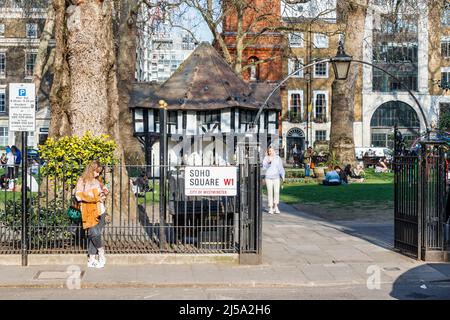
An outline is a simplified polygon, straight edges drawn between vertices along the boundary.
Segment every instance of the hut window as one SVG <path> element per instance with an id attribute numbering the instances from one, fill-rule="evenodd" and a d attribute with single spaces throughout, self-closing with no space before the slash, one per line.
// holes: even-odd
<path id="1" fill-rule="evenodd" d="M 213 124 L 220 123 L 220 111 L 212 111 L 204 112 L 206 111 L 202 111 L 197 113 L 197 121 L 198 121 L 200 125 L 208 125 Z"/>
<path id="2" fill-rule="evenodd" d="M 141 109 L 135 109 L 135 132 L 138 133 L 143 133 L 144 131 L 144 121 L 143 110 Z"/>
<path id="3" fill-rule="evenodd" d="M 240 114 L 239 121 L 240 119 L 240 124 L 248 124 L 252 122 L 256 115 L 256 111 L 250 110 L 240 110 L 239 116 Z"/>

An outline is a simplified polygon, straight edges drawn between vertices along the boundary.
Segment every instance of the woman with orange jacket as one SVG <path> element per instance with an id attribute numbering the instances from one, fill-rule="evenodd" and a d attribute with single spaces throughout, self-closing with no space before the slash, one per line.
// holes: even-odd
<path id="1" fill-rule="evenodd" d="M 89 258 L 87 266 L 93 268 L 102 268 L 105 266 L 106 260 L 102 237 L 102 233 L 105 222 L 105 215 L 106 211 L 105 206 L 106 197 L 109 192 L 107 188 L 104 187 L 100 176 L 103 170 L 103 168 L 98 161 L 92 161 L 87 167 L 77 182 L 76 189 L 76 199 L 81 202 L 81 208 L 83 229 L 88 230 L 88 252 Z M 98 260 L 96 260 L 96 254 L 98 254 Z"/>

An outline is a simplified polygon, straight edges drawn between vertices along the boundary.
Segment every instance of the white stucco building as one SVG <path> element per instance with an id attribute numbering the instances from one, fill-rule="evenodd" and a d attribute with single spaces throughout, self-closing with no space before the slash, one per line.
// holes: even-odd
<path id="1" fill-rule="evenodd" d="M 153 82 L 162 83 L 166 81 L 186 58 L 192 53 L 196 46 L 194 39 L 188 32 L 173 28 L 165 21 L 163 16 L 157 9 L 141 10 L 139 21 L 143 21 L 139 25 L 137 53 L 136 80 L 140 82 Z"/>

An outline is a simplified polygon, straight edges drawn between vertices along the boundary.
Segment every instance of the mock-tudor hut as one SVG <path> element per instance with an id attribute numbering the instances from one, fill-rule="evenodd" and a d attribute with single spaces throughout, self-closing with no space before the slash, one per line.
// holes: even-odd
<path id="1" fill-rule="evenodd" d="M 250 85 L 243 81 L 209 43 L 202 43 L 195 50 L 166 82 L 159 86 L 149 85 L 139 92 L 146 92 L 141 100 L 134 99 L 132 104 L 135 124 L 135 134 L 143 143 L 146 138 L 155 142 L 152 148 L 153 156 L 147 155 L 147 162 L 152 161 L 157 165 L 159 157 L 158 136 L 160 131 L 159 122 L 159 100 L 167 101 L 168 117 L 169 156 L 170 164 L 209 165 L 235 164 L 238 160 L 238 150 L 241 143 L 246 139 L 255 139 L 254 135 L 250 138 L 248 132 L 249 126 L 254 119 L 259 107 L 274 88 L 274 84 L 260 83 Z M 272 96 L 264 111 L 256 128 L 259 134 L 257 139 L 262 149 L 269 143 L 278 142 L 278 121 L 281 103 L 279 92 Z"/>

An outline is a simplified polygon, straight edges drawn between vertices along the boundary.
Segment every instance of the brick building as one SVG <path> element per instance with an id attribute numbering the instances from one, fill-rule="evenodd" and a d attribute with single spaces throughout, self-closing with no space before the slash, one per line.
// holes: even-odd
<path id="1" fill-rule="evenodd" d="M 16 136 L 14 132 L 10 132 L 8 127 L 9 123 L 9 117 L 8 113 L 9 107 L 8 83 L 21 83 L 32 82 L 33 72 L 37 54 L 41 33 L 45 23 L 46 15 L 47 1 L 33 1 L 33 7 L 25 8 L 20 3 L 20 1 L 10 0 L 0 0 L 0 148 L 10 145 L 16 144 Z M 39 142 L 45 141 L 48 131 L 50 118 L 48 97 L 50 93 L 51 76 L 47 76 L 43 82 L 36 99 L 36 131 L 29 133 L 28 142 L 29 146 L 36 147 Z"/>
<path id="2" fill-rule="evenodd" d="M 363 60 L 389 71 L 399 78 L 401 83 L 369 66 L 361 66 L 361 76 L 357 79 L 354 114 L 354 139 L 356 147 L 392 147 L 392 130 L 394 123 L 398 123 L 405 138 L 412 141 L 425 127 L 425 122 L 415 101 L 404 88 L 405 85 L 414 93 L 424 110 L 428 123 L 437 122 L 440 113 L 450 109 L 450 66 L 449 62 L 450 52 L 450 6 L 435 6 L 424 0 L 417 0 L 416 12 L 411 7 L 401 8 L 394 17 L 391 7 L 384 1 L 370 0 L 364 27 Z M 274 35 L 276 34 L 276 44 L 283 57 L 280 71 L 272 72 L 270 80 L 281 80 L 304 64 L 308 64 L 317 59 L 324 59 L 335 55 L 340 37 L 338 18 L 336 14 L 336 0 L 312 0 L 302 4 L 287 5 L 282 1 L 270 1 L 273 5 L 273 18 L 267 22 L 288 28 L 296 32 L 284 32 L 281 38 L 275 33 L 260 38 L 258 46 L 254 48 L 258 54 L 264 53 L 264 47 L 272 47 Z M 331 121 L 333 71 L 330 63 L 323 63 L 298 73 L 285 83 L 281 92 L 282 112 L 280 122 L 280 141 L 284 151 L 282 155 L 289 161 L 289 152 L 295 143 L 304 148 L 308 145 L 313 147 L 316 142 L 329 140 Z M 224 34 L 231 49 L 236 19 L 231 15 L 224 27 Z M 259 77 L 260 82 L 269 77 Z M 244 73 L 244 78 L 248 80 L 248 75 Z M 250 57 L 250 51 L 246 58 Z"/>
<path id="3" fill-rule="evenodd" d="M 279 81 L 282 77 L 282 72 L 284 37 L 282 33 L 277 31 L 270 31 L 260 32 L 268 28 L 278 27 L 281 7 L 279 0 L 255 0 L 253 6 L 244 12 L 242 20 L 242 32 L 247 32 L 248 34 L 244 39 L 244 44 L 246 48 L 243 53 L 243 65 L 254 65 L 244 71 L 243 76 L 244 80 L 252 82 L 271 81 Z M 227 2 L 225 1 L 223 10 L 227 13 L 223 22 L 223 37 L 231 54 L 235 54 L 236 50 L 236 42 L 238 31 L 238 18 L 236 13 L 227 6 Z"/>

